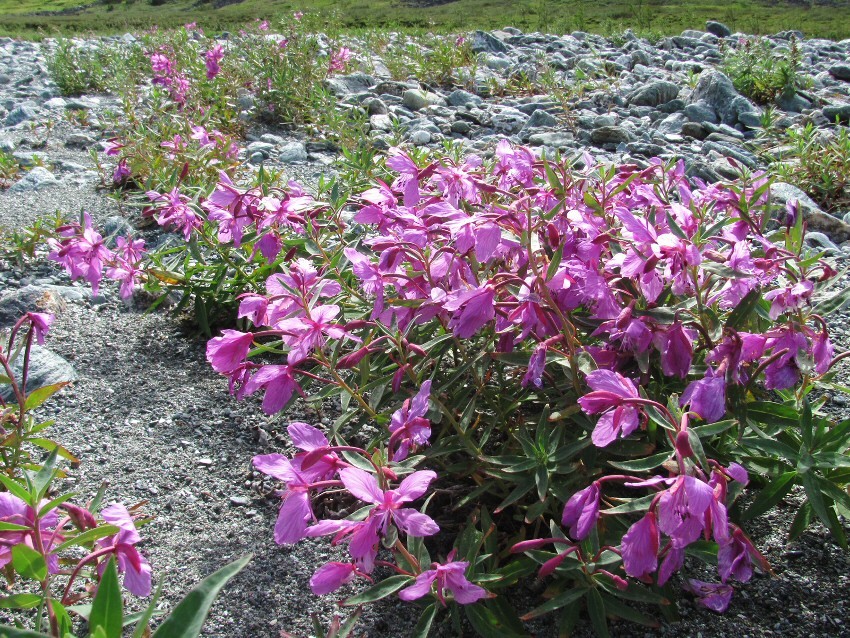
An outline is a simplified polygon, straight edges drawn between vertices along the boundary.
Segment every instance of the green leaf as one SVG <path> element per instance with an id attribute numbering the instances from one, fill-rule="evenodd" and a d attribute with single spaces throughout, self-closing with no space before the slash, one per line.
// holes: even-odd
<path id="1" fill-rule="evenodd" d="M 405 575 L 394 575 L 383 580 L 368 588 L 362 592 L 343 601 L 341 606 L 355 606 L 373 602 L 388 597 L 413 582 L 413 578 Z"/>
<path id="2" fill-rule="evenodd" d="M 805 530 L 810 524 L 814 515 L 811 505 L 808 501 L 805 501 L 799 509 L 789 529 L 788 537 L 789 541 L 795 540 L 800 537 Z"/>
<path id="3" fill-rule="evenodd" d="M 25 401 L 25 408 L 27 411 L 35 409 L 43 403 L 54 394 L 69 384 L 66 380 L 52 385 L 44 386 L 33 391 L 28 394 Z"/>
<path id="4" fill-rule="evenodd" d="M 524 638 L 528 635 L 524 632 L 519 632 L 513 628 L 501 618 L 484 602 L 477 602 L 479 603 L 464 606 L 464 610 L 467 618 L 475 631 L 483 638 L 492 638 L 496 636 L 500 638 Z"/>
<path id="5" fill-rule="evenodd" d="M 603 598 L 607 613 L 611 614 L 615 616 L 647 627 L 656 628 L 660 626 L 658 621 L 626 605 L 611 595 L 605 595 Z"/>
<path id="6" fill-rule="evenodd" d="M 742 516 L 743 520 L 750 520 L 759 516 L 765 513 L 773 507 L 785 496 L 789 493 L 794 484 L 794 480 L 797 475 L 796 471 L 788 471 L 776 478 L 765 488 L 759 492 L 755 500 Z"/>
<path id="7" fill-rule="evenodd" d="M 18 628 L 6 625 L 0 625 L 0 638 L 52 638 L 47 634 L 45 634 Z"/>
<path id="8" fill-rule="evenodd" d="M 0 608 L 9 609 L 29 609 L 37 607 L 43 598 L 37 594 L 25 593 L 10 595 L 9 597 L 0 598 Z"/>
<path id="9" fill-rule="evenodd" d="M 94 599 L 89 617 L 89 624 L 92 633 L 100 627 L 108 638 L 121 638 L 123 626 L 123 600 L 118 575 L 115 557 L 113 555 L 109 560 L 98 587 L 97 593 Z"/>
<path id="10" fill-rule="evenodd" d="M 42 554 L 24 544 L 20 544 L 12 547 L 12 563 L 16 572 L 23 577 L 41 582 L 47 577 L 47 564 Z"/>
<path id="11" fill-rule="evenodd" d="M 437 610 L 436 603 L 433 603 L 425 608 L 411 634 L 411 638 L 428 638 L 432 624 L 436 616 Z"/>
<path id="12" fill-rule="evenodd" d="M 56 473 L 56 463 L 58 456 L 58 449 L 54 448 L 49 455 L 43 466 L 32 478 L 33 487 L 35 491 L 34 500 L 36 502 L 40 501 L 46 493 L 48 488 Z"/>
<path id="13" fill-rule="evenodd" d="M 808 500 L 811 505 L 814 512 L 825 526 L 829 529 L 836 541 L 842 548 L 847 549 L 847 541 L 840 522 L 837 517 L 831 504 L 827 504 L 820 486 L 814 474 L 808 473 L 801 476 Z"/>
<path id="14" fill-rule="evenodd" d="M 842 290 L 836 294 L 828 298 L 821 301 L 814 306 L 813 313 L 824 317 L 834 312 L 842 310 L 850 304 L 850 287 Z"/>
<path id="15" fill-rule="evenodd" d="M 33 501 L 32 497 L 26 489 L 17 481 L 0 472 L 0 481 L 12 494 L 25 501 L 28 505 L 32 506 Z"/>
<path id="16" fill-rule="evenodd" d="M 98 540 L 107 536 L 117 534 L 121 531 L 117 526 L 105 524 L 95 528 L 87 530 L 67 540 L 55 548 L 53 552 L 58 554 L 65 549 L 74 546 L 81 545 Z"/>
<path id="17" fill-rule="evenodd" d="M 659 466 L 671 457 L 673 451 L 665 451 L 646 458 L 622 462 L 608 461 L 608 464 L 615 468 L 630 472 L 636 472 L 647 471 Z"/>
<path id="18" fill-rule="evenodd" d="M 27 531 L 33 528 L 23 525 L 19 525 L 17 524 L 0 521 L 0 532 L 11 531 Z"/>
<path id="19" fill-rule="evenodd" d="M 29 442 L 42 448 L 50 452 L 57 448 L 59 456 L 71 462 L 79 462 L 79 459 L 72 454 L 69 450 L 53 441 L 45 438 L 30 438 Z"/>
<path id="20" fill-rule="evenodd" d="M 621 505 L 604 510 L 603 513 L 607 515 L 615 515 L 633 513 L 647 510 L 654 499 L 655 495 L 651 494 L 646 496 L 628 500 Z"/>
<path id="21" fill-rule="evenodd" d="M 522 616 L 522 620 L 527 621 L 538 617 L 564 607 L 573 603 L 583 597 L 588 590 L 585 588 L 576 588 L 565 591 L 556 596 Z"/>
<path id="22" fill-rule="evenodd" d="M 133 638 L 145 638 L 146 630 L 148 629 L 151 618 L 156 614 L 162 613 L 156 611 L 156 606 L 160 597 L 164 582 L 160 582 L 151 600 L 145 609 L 138 616 L 133 634 Z M 125 626 L 128 619 L 125 619 Z"/>
<path id="23" fill-rule="evenodd" d="M 606 613 L 605 603 L 600 593 L 597 589 L 593 588 L 588 591 L 587 602 L 587 607 L 593 629 L 596 634 L 599 638 L 609 638 L 610 634 L 608 628 Z"/>
<path id="24" fill-rule="evenodd" d="M 194 587 L 157 629 L 152 638 L 196 638 L 199 634 L 212 604 L 223 587 L 250 562 L 253 556 L 249 554 L 223 567 L 201 581 L 198 585 Z"/>

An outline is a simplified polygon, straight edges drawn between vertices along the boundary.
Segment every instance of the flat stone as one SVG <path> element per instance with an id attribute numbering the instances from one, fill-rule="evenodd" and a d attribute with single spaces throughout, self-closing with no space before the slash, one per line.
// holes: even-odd
<path id="1" fill-rule="evenodd" d="M 20 106 L 11 110 L 10 113 L 6 116 L 5 121 L 6 126 L 14 126 L 23 122 L 35 119 L 38 115 L 36 110 L 34 108 L 27 106 Z"/>
<path id="2" fill-rule="evenodd" d="M 595 144 L 612 144 L 627 143 L 633 141 L 634 137 L 628 130 L 620 126 L 605 126 L 594 129 L 591 133 L 591 141 Z"/>
<path id="3" fill-rule="evenodd" d="M 77 373 L 71 364 L 61 356 L 42 346 L 33 345 L 30 354 L 26 391 L 31 392 L 39 388 L 63 382 L 73 382 L 78 380 Z M 0 388 L 0 397 L 7 402 L 14 402 L 14 397 L 11 386 L 5 385 Z M 23 356 L 18 356 L 12 366 L 15 375 L 19 380 L 22 373 Z"/>
<path id="4" fill-rule="evenodd" d="M 304 162 L 308 160 L 307 151 L 305 145 L 300 142 L 291 142 L 281 146 L 278 156 L 278 160 L 283 163 L 287 163 Z"/>
<path id="5" fill-rule="evenodd" d="M 671 82 L 665 81 L 655 81 L 638 89 L 628 96 L 628 102 L 633 105 L 638 106 L 646 106 L 655 107 L 670 101 L 676 98 L 679 92 L 679 86 Z"/>
<path id="6" fill-rule="evenodd" d="M 720 38 L 725 38 L 731 36 L 732 32 L 730 28 L 724 24 L 720 22 L 716 21 L 706 21 L 706 31 Z"/>
<path id="7" fill-rule="evenodd" d="M 836 79 L 844 81 L 850 81 L 850 64 L 836 64 L 829 67 L 828 70 L 829 74 L 833 76 Z"/>
<path id="8" fill-rule="evenodd" d="M 9 188 L 9 193 L 14 193 L 43 190 L 43 189 L 59 185 L 60 181 L 47 169 L 40 166 L 36 166 L 24 174 L 24 176 Z"/>
<path id="9" fill-rule="evenodd" d="M 402 95 L 403 105 L 413 111 L 417 111 L 433 105 L 447 106 L 444 98 L 437 94 L 417 89 L 405 91 Z"/>
<path id="10" fill-rule="evenodd" d="M 822 112 L 824 116 L 830 123 L 834 123 L 837 119 L 841 122 L 846 124 L 846 123 L 850 122 L 850 103 L 840 103 L 838 104 L 829 105 L 823 107 Z"/>
<path id="11" fill-rule="evenodd" d="M 803 191 L 797 187 L 783 182 L 778 182 L 771 185 L 770 190 L 771 201 L 776 205 L 783 207 L 790 201 L 796 200 L 799 204 L 799 208 L 807 223 L 809 229 L 825 233 L 833 241 L 839 243 L 850 240 L 850 226 L 839 219 L 821 210 L 819 206 Z"/>

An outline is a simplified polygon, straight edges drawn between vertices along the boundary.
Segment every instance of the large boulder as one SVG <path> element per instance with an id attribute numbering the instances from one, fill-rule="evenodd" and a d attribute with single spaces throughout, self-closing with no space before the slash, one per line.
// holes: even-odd
<path id="1" fill-rule="evenodd" d="M 746 98 L 738 93 L 730 79 L 723 73 L 714 69 L 707 69 L 701 73 L 697 85 L 693 91 L 690 99 L 691 103 L 701 102 L 715 111 L 722 122 L 726 124 L 733 125 L 738 122 L 740 113 L 758 113 L 759 109 Z"/>
<path id="2" fill-rule="evenodd" d="M 631 93 L 628 97 L 629 104 L 636 106 L 644 106 L 655 107 L 668 102 L 676 98 L 679 92 L 679 86 L 671 82 L 665 81 L 655 81 L 639 88 Z"/>

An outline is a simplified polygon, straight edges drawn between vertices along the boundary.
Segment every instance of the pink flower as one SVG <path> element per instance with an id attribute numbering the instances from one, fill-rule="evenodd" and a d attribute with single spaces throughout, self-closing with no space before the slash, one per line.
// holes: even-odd
<path id="1" fill-rule="evenodd" d="M 250 395 L 260 389 L 265 389 L 262 408 L 265 413 L 270 415 L 281 411 L 288 403 L 295 391 L 303 392 L 293 375 L 294 369 L 291 365 L 264 365 L 245 383 L 243 391 L 245 396 Z"/>
<path id="2" fill-rule="evenodd" d="M 206 357 L 215 371 L 222 373 L 229 373 L 239 367 L 245 359 L 253 343 L 253 334 L 228 329 L 222 331 L 222 336 L 211 339 L 207 344 Z"/>
<path id="3" fill-rule="evenodd" d="M 0 495 L 0 522 L 28 527 L 30 529 L 18 531 L 0 531 L 0 568 L 12 562 L 12 547 L 19 544 L 25 544 L 29 547 L 35 549 L 35 528 L 36 512 L 26 502 L 10 493 L 3 491 Z M 54 545 L 62 543 L 65 537 L 54 531 L 59 521 L 58 513 L 54 508 L 39 516 L 39 530 L 45 550 L 49 553 Z M 50 554 L 47 558 L 49 572 L 53 574 L 58 573 L 59 569 L 58 557 Z M 43 507 L 46 501 L 38 506 Z"/>
<path id="4" fill-rule="evenodd" d="M 49 246 L 53 249 L 49 254 L 49 258 L 61 264 L 74 280 L 81 277 L 86 279 L 92 287 L 93 294 L 97 295 L 105 263 L 113 258 L 112 252 L 107 249 L 102 236 L 93 228 L 90 216 L 86 211 L 83 215 L 83 225 L 77 224 L 71 224 L 57 229 L 62 240 L 48 239 Z"/>
<path id="5" fill-rule="evenodd" d="M 602 413 L 592 434 L 592 441 L 598 447 L 605 447 L 619 438 L 623 438 L 629 435 L 638 427 L 640 410 L 635 406 L 626 404 L 627 399 L 640 399 L 637 389 L 632 382 L 618 373 L 609 370 L 599 369 L 587 374 L 587 382 L 593 391 L 577 399 L 586 414 Z"/>
<path id="6" fill-rule="evenodd" d="M 339 314 L 340 308 L 336 305 L 315 306 L 309 316 L 280 320 L 275 326 L 284 333 L 283 340 L 290 348 L 288 359 L 289 365 L 294 365 L 309 357 L 313 349 L 321 349 L 324 344 L 324 334 L 333 339 L 351 338 L 360 341 L 358 339 L 349 335 L 342 326 L 330 322 Z"/>
<path id="7" fill-rule="evenodd" d="M 225 55 L 222 47 L 219 43 L 205 53 L 206 78 L 212 80 L 219 74 L 220 70 L 219 63 Z"/>
<path id="8" fill-rule="evenodd" d="M 539 344 L 535 349 L 531 356 L 527 370 L 521 382 L 522 387 L 527 387 L 532 384 L 539 389 L 543 387 L 542 376 L 545 368 L 547 347 L 543 344 Z"/>
<path id="9" fill-rule="evenodd" d="M 365 519 L 361 521 L 340 520 L 334 521 L 322 521 L 307 530 L 306 535 L 312 537 L 336 533 L 335 543 L 348 535 L 350 555 L 368 572 L 374 563 L 380 538 L 386 534 L 391 524 L 407 535 L 415 537 L 429 536 L 438 533 L 439 527 L 430 517 L 412 508 L 406 508 L 401 506 L 422 496 L 437 475 L 431 471 L 417 471 L 406 477 L 396 489 L 384 491 L 379 486 L 374 476 L 358 468 L 349 467 L 341 470 L 339 474 L 345 488 L 356 498 L 373 505 Z"/>
<path id="10" fill-rule="evenodd" d="M 118 163 L 112 175 L 113 183 L 119 185 L 126 181 L 132 174 L 132 173 L 128 166 L 126 159 L 121 159 Z"/>
<path id="11" fill-rule="evenodd" d="M 318 569 L 313 575 L 310 580 L 310 586 L 313 594 L 319 596 L 327 594 L 337 590 L 343 585 L 351 581 L 358 575 L 363 576 L 356 564 L 351 563 L 329 562 Z"/>
<path id="12" fill-rule="evenodd" d="M 681 323 L 676 322 L 663 333 L 660 346 L 662 369 L 663 373 L 668 376 L 677 376 L 683 379 L 687 377 L 692 362 L 693 352 L 692 340 Z"/>
<path id="13" fill-rule="evenodd" d="M 45 340 L 44 338 L 53 322 L 55 318 L 54 314 L 48 313 L 27 312 L 27 314 L 37 345 L 43 345 Z"/>
<path id="14" fill-rule="evenodd" d="M 713 502 L 714 494 L 712 487 L 700 480 L 692 476 L 680 475 L 672 486 L 661 495 L 657 506 L 659 528 L 672 539 L 675 546 L 684 547 L 698 539 L 704 528 L 705 524 L 706 514 Z"/>
<path id="15" fill-rule="evenodd" d="M 446 563 L 433 563 L 430 570 L 424 571 L 417 576 L 414 584 L 400 591 L 399 596 L 402 600 L 409 601 L 421 598 L 431 593 L 433 582 L 437 582 L 436 595 L 439 601 L 445 606 L 445 590 L 450 591 L 458 604 L 472 604 L 487 596 L 486 590 L 472 583 L 466 578 L 465 573 L 469 565 L 468 561 L 453 561 L 457 550 L 453 550 L 449 555 Z"/>
<path id="16" fill-rule="evenodd" d="M 599 485 L 595 482 L 586 488 L 574 494 L 566 504 L 562 518 L 562 524 L 570 527 L 570 536 L 577 540 L 582 540 L 588 536 L 594 528 L 599 517 L 600 499 Z"/>
<path id="17" fill-rule="evenodd" d="M 409 452 L 412 447 L 422 447 L 428 445 L 431 432 L 430 423 L 425 417 L 427 413 L 431 386 L 431 380 L 426 380 L 415 397 L 405 401 L 400 409 L 393 413 L 389 429 L 391 433 L 388 445 L 391 449 L 397 445 L 392 457 L 393 462 L 399 462 L 407 458 Z"/>
<path id="18" fill-rule="evenodd" d="M 334 52 L 331 58 L 329 68 L 329 72 L 332 73 L 339 71 L 344 71 L 347 63 L 352 58 L 352 51 L 346 47 L 341 47 L 338 51 Z"/>
<path id="19" fill-rule="evenodd" d="M 716 376 L 712 369 L 708 368 L 704 378 L 691 382 L 685 390 L 680 400 L 680 406 L 690 405 L 690 410 L 696 413 L 707 423 L 713 423 L 720 420 L 726 414 L 725 395 L 725 381 L 721 376 Z"/>
<path id="20" fill-rule="evenodd" d="M 730 603 L 734 591 L 731 586 L 713 583 L 709 583 L 693 579 L 689 579 L 682 588 L 697 596 L 697 604 L 718 613 L 724 613 L 727 609 Z"/>
<path id="21" fill-rule="evenodd" d="M 305 537 L 307 529 L 307 521 L 314 518 L 310 500 L 309 492 L 311 481 L 300 473 L 290 460 L 281 454 L 256 455 L 253 459 L 254 467 L 259 471 L 285 483 L 286 487 L 282 494 L 282 503 L 274 530 L 275 543 L 285 545 L 296 543 Z"/>
<path id="22" fill-rule="evenodd" d="M 118 571 L 124 574 L 124 587 L 136 596 L 144 597 L 149 595 L 151 590 L 151 569 L 149 564 L 134 546 L 141 540 L 132 517 L 125 506 L 121 504 L 113 504 L 103 509 L 100 514 L 106 522 L 119 528 L 119 532 L 115 535 L 104 538 L 98 541 L 98 545 L 103 548 L 113 548 L 117 563 Z M 105 563 L 101 563 L 101 569 L 105 567 Z"/>
<path id="23" fill-rule="evenodd" d="M 471 337 L 495 317 L 495 292 L 491 285 L 485 285 L 480 287 L 469 290 L 452 293 L 442 305 L 444 309 L 453 314 L 449 322 L 449 327 L 459 338 L 466 339 Z"/>
<path id="24" fill-rule="evenodd" d="M 654 512 L 650 511 L 641 519 L 632 525 L 622 538 L 621 549 L 624 568 L 627 574 L 642 580 L 657 569 L 657 557 L 660 541 L 660 536 Z"/>

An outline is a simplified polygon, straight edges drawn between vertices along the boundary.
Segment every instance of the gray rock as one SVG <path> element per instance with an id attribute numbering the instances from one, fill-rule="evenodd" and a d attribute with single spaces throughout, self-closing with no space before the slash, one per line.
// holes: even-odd
<path id="1" fill-rule="evenodd" d="M 829 74 L 833 77 L 839 80 L 846 81 L 850 81 L 850 64 L 836 64 L 829 67 L 828 70 Z"/>
<path id="2" fill-rule="evenodd" d="M 773 204 L 783 207 L 790 201 L 798 200 L 800 210 L 803 215 L 809 229 L 825 233 L 832 241 L 840 243 L 850 239 L 850 226 L 839 219 L 823 211 L 807 194 L 797 187 L 783 182 L 777 182 L 770 187 L 771 200 Z"/>
<path id="3" fill-rule="evenodd" d="M 783 95 L 778 98 L 777 104 L 783 111 L 794 113 L 799 113 L 813 106 L 812 102 L 802 95 L 796 92 L 792 95 Z"/>
<path id="4" fill-rule="evenodd" d="M 340 97 L 368 91 L 376 82 L 372 76 L 362 73 L 354 73 L 354 74 L 334 76 L 325 81 L 325 85 L 331 92 Z"/>
<path id="5" fill-rule="evenodd" d="M 604 126 L 594 129 L 591 133 L 591 142 L 598 145 L 607 144 L 612 144 L 627 143 L 634 140 L 633 136 L 626 128 L 619 126 Z"/>
<path id="6" fill-rule="evenodd" d="M 118 236 L 126 236 L 133 232 L 133 227 L 125 218 L 117 215 L 108 217 L 102 224 L 103 236 L 107 238 L 107 240 L 112 239 Z"/>
<path id="7" fill-rule="evenodd" d="M 66 110 L 89 110 L 99 105 L 99 100 L 96 98 L 83 96 L 85 97 L 72 98 L 66 101 L 65 106 Z"/>
<path id="8" fill-rule="evenodd" d="M 0 151 L 7 153 L 12 153 L 16 147 L 14 142 L 10 139 L 3 136 L 0 140 Z"/>
<path id="9" fill-rule="evenodd" d="M 516 109 L 509 107 L 501 107 L 498 111 L 493 113 L 491 117 L 492 126 L 497 132 L 510 134 L 520 131 L 526 124 L 531 117 Z"/>
<path id="10" fill-rule="evenodd" d="M 679 92 L 679 86 L 671 82 L 665 81 L 656 81 L 638 89 L 628 96 L 628 102 L 633 105 L 638 106 L 646 106 L 655 107 L 670 101 L 676 98 Z"/>
<path id="11" fill-rule="evenodd" d="M 379 98 L 375 97 L 369 97 L 362 102 L 362 105 L 366 110 L 369 115 L 383 115 L 388 113 L 387 104 Z"/>
<path id="12" fill-rule="evenodd" d="M 54 286 L 44 286 L 28 285 L 21 288 L 7 292 L 0 299 L 0 328 L 10 328 L 27 312 L 46 312 L 58 315 L 64 312 L 67 307 L 65 299 L 57 292 L 53 290 Z"/>
<path id="13" fill-rule="evenodd" d="M 729 78 L 721 72 L 713 69 L 707 69 L 701 73 L 697 84 L 691 96 L 692 103 L 701 101 L 716 111 L 723 123 L 730 124 L 737 124 L 739 112 L 758 112 L 757 108 L 744 97 L 738 94 Z"/>
<path id="14" fill-rule="evenodd" d="M 834 123 L 837 119 L 841 122 L 846 124 L 846 123 L 850 122 L 850 103 L 839 103 L 823 107 L 822 111 L 823 115 L 830 123 Z"/>
<path id="15" fill-rule="evenodd" d="M 409 138 L 412 143 L 418 146 L 426 145 L 431 142 L 431 135 L 428 131 L 424 130 L 419 130 L 412 133 Z"/>
<path id="16" fill-rule="evenodd" d="M 379 115 L 374 115 L 370 117 L 369 122 L 372 129 L 385 132 L 390 132 L 393 128 L 393 122 L 391 116 L 384 114 Z"/>
<path id="17" fill-rule="evenodd" d="M 573 133 L 567 132 L 548 132 L 546 133 L 536 133 L 529 136 L 528 143 L 532 146 L 546 146 L 559 149 L 571 146 L 574 139 Z"/>
<path id="18" fill-rule="evenodd" d="M 681 132 L 683 126 L 687 121 L 686 116 L 682 113 L 675 113 L 668 116 L 658 124 L 657 131 L 662 134 L 666 135 L 677 134 Z"/>
<path id="19" fill-rule="evenodd" d="M 48 100 L 43 104 L 47 108 L 64 109 L 66 106 L 66 102 L 63 98 L 59 97 L 54 97 Z"/>
<path id="20" fill-rule="evenodd" d="M 78 380 L 77 372 L 69 362 L 57 354 L 44 347 L 33 345 L 30 354 L 28 375 L 26 387 L 26 391 L 30 392 L 39 388 L 63 382 L 73 382 Z M 6 402 L 14 402 L 13 393 L 10 386 L 1 386 L 0 395 Z M 19 356 L 15 361 L 12 367 L 16 377 L 20 378 L 22 371 L 23 356 Z"/>
<path id="21" fill-rule="evenodd" d="M 533 128 L 548 127 L 553 127 L 557 125 L 558 121 L 556 117 L 544 110 L 538 109 L 532 113 L 525 125 L 524 130 L 528 130 Z"/>
<path id="22" fill-rule="evenodd" d="M 468 134 L 471 130 L 471 125 L 469 122 L 462 120 L 457 120 L 451 123 L 451 132 L 460 134 L 464 135 Z"/>
<path id="23" fill-rule="evenodd" d="M 264 157 L 268 158 L 275 149 L 275 145 L 272 143 L 260 141 L 256 141 L 248 144 L 246 150 L 249 156 L 258 153 L 262 154 Z"/>
<path id="24" fill-rule="evenodd" d="M 720 121 L 714 109 L 704 102 L 696 102 L 686 106 L 683 111 L 686 116 L 691 122 L 702 123 L 706 122 L 717 123 Z"/>
<path id="25" fill-rule="evenodd" d="M 457 107 L 469 105 L 478 106 L 483 102 L 483 98 L 463 90 L 457 89 L 452 92 L 446 99 L 446 100 L 449 105 Z"/>
<path id="26" fill-rule="evenodd" d="M 283 163 L 287 163 L 304 162 L 308 160 L 308 156 L 304 144 L 297 142 L 291 142 L 282 146 L 278 156 L 278 160 Z"/>
<path id="27" fill-rule="evenodd" d="M 471 47 L 474 53 L 504 53 L 508 52 L 509 48 L 507 44 L 490 33 L 478 30 L 474 32 L 471 39 Z"/>
<path id="28" fill-rule="evenodd" d="M 6 116 L 5 121 L 6 126 L 14 126 L 22 122 L 35 119 L 38 115 L 36 110 L 32 107 L 26 106 L 19 106 L 15 108 Z"/>
<path id="29" fill-rule="evenodd" d="M 31 191 L 37 191 L 46 188 L 59 185 L 60 182 L 50 171 L 43 167 L 37 166 L 28 171 L 24 176 L 9 188 L 9 193 L 17 193 Z"/>
<path id="30" fill-rule="evenodd" d="M 90 136 L 80 133 L 72 133 L 66 139 L 65 146 L 70 147 L 88 148 L 97 142 Z"/>
<path id="31" fill-rule="evenodd" d="M 417 89 L 405 91 L 402 96 L 403 105 L 413 111 L 417 111 L 433 105 L 446 106 L 446 102 L 444 98 L 438 94 Z"/>
<path id="32" fill-rule="evenodd" d="M 720 38 L 724 38 L 728 37 L 732 35 L 731 29 L 724 24 L 716 21 L 706 21 L 706 31 L 711 34 Z"/>
<path id="33" fill-rule="evenodd" d="M 820 232 L 807 231 L 805 235 L 805 242 L 817 249 L 821 249 L 832 255 L 842 255 L 842 250 L 824 234 Z"/>
<path id="34" fill-rule="evenodd" d="M 695 122 L 687 122 L 683 124 L 680 132 L 684 136 L 693 138 L 699 140 L 705 139 L 707 133 L 702 124 Z"/>
<path id="35" fill-rule="evenodd" d="M 267 133 L 260 136 L 260 141 L 275 145 L 282 145 L 285 143 L 285 139 L 277 135 Z"/>

